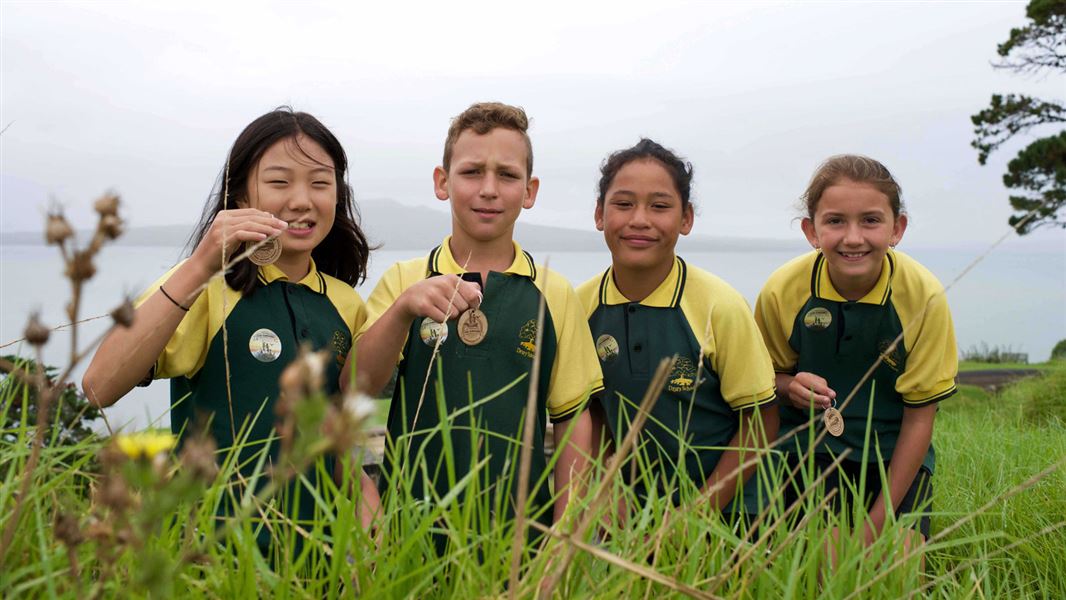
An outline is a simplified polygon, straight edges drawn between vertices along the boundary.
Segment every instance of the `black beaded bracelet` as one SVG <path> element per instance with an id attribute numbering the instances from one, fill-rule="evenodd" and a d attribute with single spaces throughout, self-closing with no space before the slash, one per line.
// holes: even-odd
<path id="1" fill-rule="evenodd" d="M 183 311 L 188 312 L 189 308 L 186 307 L 177 302 L 173 297 L 168 294 L 162 286 L 159 289 L 161 293 L 177 307 Z"/>

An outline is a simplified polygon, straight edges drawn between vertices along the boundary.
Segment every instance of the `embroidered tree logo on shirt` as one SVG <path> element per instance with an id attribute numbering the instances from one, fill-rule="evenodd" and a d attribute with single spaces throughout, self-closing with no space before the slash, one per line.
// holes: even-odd
<path id="1" fill-rule="evenodd" d="M 536 351 L 536 346 L 535 342 L 537 333 L 537 324 L 536 320 L 531 319 L 522 326 L 519 333 L 519 338 L 522 340 L 516 349 L 516 353 L 531 359 Z"/>
<path id="2" fill-rule="evenodd" d="M 686 392 L 691 391 L 695 388 L 696 366 L 689 358 L 679 357 L 671 374 L 671 378 L 668 383 L 667 389 L 672 392 Z"/>

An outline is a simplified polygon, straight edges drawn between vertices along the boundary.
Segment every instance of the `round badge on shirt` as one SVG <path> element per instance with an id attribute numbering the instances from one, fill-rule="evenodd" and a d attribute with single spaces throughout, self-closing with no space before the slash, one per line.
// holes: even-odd
<path id="1" fill-rule="evenodd" d="M 615 359 L 619 353 L 619 346 L 615 338 L 608 334 L 603 334 L 597 339 L 596 346 L 597 353 L 601 362 L 609 362 Z"/>
<path id="2" fill-rule="evenodd" d="M 442 344 L 447 340 L 448 334 L 448 329 L 446 324 L 437 322 L 427 316 L 422 322 L 419 329 L 419 334 L 422 341 L 428 346 L 432 347 L 436 345 L 438 338 Z"/>
<path id="3" fill-rule="evenodd" d="M 815 331 L 821 331 L 827 329 L 832 322 L 832 315 L 825 307 L 816 307 L 809 310 L 804 316 L 803 322 L 806 328 Z"/>
<path id="4" fill-rule="evenodd" d="M 267 363 L 275 361 L 280 355 L 282 350 L 282 345 L 279 336 L 271 330 L 266 328 L 262 328 L 255 331 L 251 336 L 249 340 L 249 350 L 253 357 L 262 362 Z"/>

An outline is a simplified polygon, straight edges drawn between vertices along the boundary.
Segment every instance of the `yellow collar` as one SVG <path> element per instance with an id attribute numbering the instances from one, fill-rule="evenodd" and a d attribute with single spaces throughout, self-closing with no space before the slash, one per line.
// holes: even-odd
<path id="1" fill-rule="evenodd" d="M 674 264 L 670 272 L 654 291 L 640 302 L 643 306 L 665 308 L 678 306 L 682 295 L 686 279 L 687 267 L 684 261 L 679 257 L 675 256 Z M 624 296 L 617 288 L 613 278 L 613 266 L 605 272 L 601 280 L 599 297 L 601 305 L 610 305 L 625 304 L 633 302 Z"/>
<path id="2" fill-rule="evenodd" d="M 323 277 L 318 270 L 313 259 L 311 259 L 308 274 L 297 283 L 323 295 L 326 291 L 326 285 Z M 258 278 L 264 284 L 268 284 L 278 280 L 288 280 L 287 276 L 274 263 L 259 267 Z"/>
<path id="3" fill-rule="evenodd" d="M 894 271 L 895 258 L 893 251 L 889 250 L 883 260 L 881 272 L 875 285 L 868 293 L 856 302 L 878 305 L 883 305 L 887 302 L 891 289 L 891 282 Z M 830 278 L 824 255 L 820 251 L 815 260 L 811 282 L 812 286 L 811 292 L 816 297 L 826 300 L 838 302 L 849 302 L 839 294 L 832 284 Z"/>
<path id="4" fill-rule="evenodd" d="M 451 252 L 449 243 L 452 236 L 447 236 L 443 242 L 429 254 L 427 269 L 430 274 L 461 274 L 467 271 L 456 261 Z M 517 242 L 512 240 L 515 255 L 512 263 L 503 273 L 522 276 L 536 279 L 536 268 L 531 255 L 523 250 Z"/>

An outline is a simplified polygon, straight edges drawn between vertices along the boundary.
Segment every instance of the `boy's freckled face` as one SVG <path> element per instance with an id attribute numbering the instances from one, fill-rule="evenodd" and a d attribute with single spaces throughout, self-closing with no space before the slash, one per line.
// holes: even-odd
<path id="1" fill-rule="evenodd" d="M 839 293 L 849 300 L 859 299 L 875 286 L 881 272 L 882 262 L 889 248 L 900 242 L 908 222 L 905 215 L 894 216 L 888 197 L 870 184 L 842 180 L 825 189 L 818 201 L 813 219 L 804 218 L 802 228 L 812 246 L 821 250 L 826 259 L 831 280 Z"/>
<path id="2" fill-rule="evenodd" d="M 520 133 L 511 129 L 497 128 L 485 134 L 478 134 L 471 130 L 462 131 L 453 147 L 450 168 L 446 173 L 440 166 L 434 172 L 435 193 L 440 200 L 451 200 L 453 223 L 452 235 L 466 242 L 485 243 L 512 237 L 514 224 L 523 208 L 532 208 L 539 184 L 537 178 L 530 178 L 526 168 L 527 152 L 525 141 Z"/>
<path id="3" fill-rule="evenodd" d="M 644 271 L 672 265 L 678 235 L 688 235 L 694 222 L 691 205 L 683 208 L 682 200 L 670 174 L 657 160 L 648 159 L 629 162 L 619 169 L 605 195 L 604 203 L 595 210 L 596 227 L 603 232 L 615 266 Z"/>

